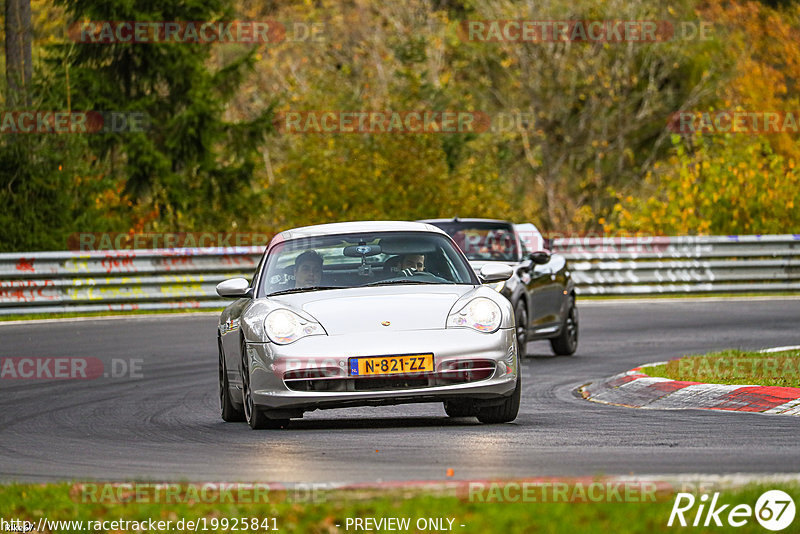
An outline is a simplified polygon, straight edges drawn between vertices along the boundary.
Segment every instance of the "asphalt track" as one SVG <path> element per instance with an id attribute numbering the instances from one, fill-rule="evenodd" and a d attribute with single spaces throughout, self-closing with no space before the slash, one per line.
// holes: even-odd
<path id="1" fill-rule="evenodd" d="M 69 321 L 44 324 L 0 324 L 0 357 L 47 356 L 99 357 L 110 373 L 112 359 L 138 360 L 142 370 L 135 377 L 102 377 L 95 380 L 0 380 L 0 481 L 159 479 L 163 480 L 356 483 L 413 480 L 442 480 L 450 467 L 458 480 L 509 477 L 703 473 L 800 473 L 800 417 L 701 411 L 646 411 L 591 403 L 575 397 L 574 390 L 582 384 L 646 363 L 713 349 L 750 348 L 800 344 L 800 299 L 734 300 L 712 301 L 585 302 L 580 308 L 581 334 L 579 352 L 571 357 L 553 357 L 546 342 L 531 343 L 524 363 L 522 407 L 515 423 L 485 427 L 472 419 L 448 420 L 440 404 L 428 404 L 312 412 L 281 431 L 252 431 L 245 423 L 225 424 L 218 418 L 215 318 L 207 314 L 188 316 L 140 316 L 111 320 Z"/>

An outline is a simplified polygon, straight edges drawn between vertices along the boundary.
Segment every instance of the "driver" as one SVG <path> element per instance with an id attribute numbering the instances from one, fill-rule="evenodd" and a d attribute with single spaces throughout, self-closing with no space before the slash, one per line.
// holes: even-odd
<path id="1" fill-rule="evenodd" d="M 406 276 L 412 276 L 415 271 L 421 272 L 424 271 L 425 256 L 422 254 L 404 254 L 400 266 L 401 273 Z"/>
<path id="2" fill-rule="evenodd" d="M 299 288 L 308 287 L 319 286 L 322 279 L 322 271 L 323 259 L 315 250 L 308 250 L 297 256 L 295 263 L 295 287 Z"/>

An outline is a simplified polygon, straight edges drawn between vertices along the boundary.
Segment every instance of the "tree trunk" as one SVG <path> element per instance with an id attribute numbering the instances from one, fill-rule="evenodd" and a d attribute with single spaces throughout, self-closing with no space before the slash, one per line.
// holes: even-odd
<path id="1" fill-rule="evenodd" d="M 31 6 L 29 0 L 5 0 L 5 25 L 6 41 L 5 50 L 8 93 L 6 103 L 8 108 L 31 104 L 29 89 L 32 73 L 31 43 L 32 39 Z"/>

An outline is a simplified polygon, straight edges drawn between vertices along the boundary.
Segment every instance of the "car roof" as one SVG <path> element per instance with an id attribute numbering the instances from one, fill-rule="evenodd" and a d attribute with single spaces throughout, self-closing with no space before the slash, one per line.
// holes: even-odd
<path id="1" fill-rule="evenodd" d="M 511 225 L 515 224 L 510 221 L 506 220 L 493 219 L 479 218 L 466 218 L 457 217 L 453 218 L 427 219 L 418 221 L 418 222 L 434 224 L 432 223 L 470 223 L 474 222 L 491 223 L 498 223 Z"/>
<path id="2" fill-rule="evenodd" d="M 352 221 L 348 222 L 332 223 L 301 227 L 283 231 L 276 236 L 276 241 L 341 234 L 368 232 L 408 231 L 429 232 L 446 235 L 446 232 L 435 226 L 419 222 L 397 221 Z"/>

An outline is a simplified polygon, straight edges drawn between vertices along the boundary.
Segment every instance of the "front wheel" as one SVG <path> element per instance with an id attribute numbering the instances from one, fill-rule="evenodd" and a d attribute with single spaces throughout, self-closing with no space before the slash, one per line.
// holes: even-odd
<path id="1" fill-rule="evenodd" d="M 569 309 L 560 333 L 558 337 L 550 339 L 551 346 L 556 355 L 571 355 L 575 353 L 578 345 L 578 313 L 575 302 L 575 297 L 571 295 L 570 300 Z"/>
<path id="2" fill-rule="evenodd" d="M 264 429 L 275 429 L 285 427 L 288 423 L 288 419 L 273 419 L 268 417 L 262 409 L 255 405 L 250 387 L 249 374 L 249 370 L 245 362 L 243 362 L 242 375 L 242 384 L 244 415 L 245 419 L 251 428 L 255 430 Z"/>
<path id="3" fill-rule="evenodd" d="M 490 424 L 495 424 L 511 422 L 517 417 L 519 411 L 521 396 L 521 371 L 516 382 L 516 387 L 512 395 L 505 399 L 501 405 L 480 408 L 477 413 L 477 418 L 481 423 Z"/>

